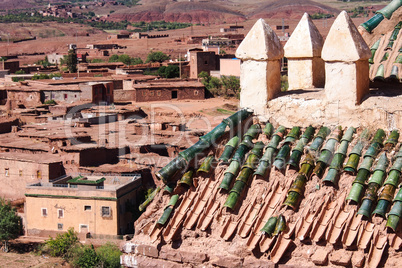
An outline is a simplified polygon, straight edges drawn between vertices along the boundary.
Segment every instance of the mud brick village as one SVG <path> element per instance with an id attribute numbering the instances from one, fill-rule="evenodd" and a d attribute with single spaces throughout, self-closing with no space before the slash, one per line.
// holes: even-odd
<path id="1" fill-rule="evenodd" d="M 55 36 L 47 41 L 40 37 L 10 40 L 7 30 L 1 30 L 0 55 L 0 195 L 3 206 L 11 206 L 21 221 L 18 235 L 0 245 L 14 250 L 19 245 L 38 245 L 73 230 L 80 244 L 99 247 L 107 242 L 118 246 L 120 265 L 127 267 L 399 267 L 402 260 L 402 82 L 402 0 L 394 0 L 363 8 L 365 16 L 334 8 L 318 12 L 312 0 L 272 2 L 279 15 L 259 12 L 241 21 L 239 13 L 223 13 L 225 23 L 191 23 L 181 29 L 156 31 L 148 30 L 136 31 L 133 23 L 124 31 L 99 31 L 83 34 L 77 30 L 68 36 Z M 31 17 L 84 20 L 82 10 L 106 8 L 118 10 L 92 19 L 92 23 L 108 23 L 123 15 L 118 8 L 128 4 L 123 1 L 100 1 L 81 6 L 79 14 L 75 5 L 49 4 Z M 168 7 L 200 7 L 218 5 L 208 1 L 166 1 Z M 139 12 L 125 18 L 127 23 L 141 14 L 155 15 L 155 10 L 144 13 L 149 1 L 140 1 Z M 9 267 L 22 267 L 7 257 L 14 253 L 0 253 L 0 259 Z M 45 265 L 50 260 L 40 256 L 21 266 Z M 78 266 L 58 258 L 53 264 Z M 197 18 L 201 20 L 215 16 L 200 12 Z M 317 14 L 333 14 L 317 20 Z M 287 3 L 290 11 L 284 12 Z"/>

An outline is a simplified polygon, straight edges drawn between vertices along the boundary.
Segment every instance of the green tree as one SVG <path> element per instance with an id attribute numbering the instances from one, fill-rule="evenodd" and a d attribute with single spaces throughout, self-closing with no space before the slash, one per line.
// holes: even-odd
<path id="1" fill-rule="evenodd" d="M 72 49 L 71 48 L 68 52 L 67 58 L 66 61 L 67 67 L 70 73 L 76 73 L 77 71 L 77 63 L 78 63 L 76 51 Z"/>
<path id="2" fill-rule="evenodd" d="M 108 61 L 111 62 L 118 62 L 119 60 L 119 55 L 115 54 L 111 56 L 110 56 Z"/>
<path id="3" fill-rule="evenodd" d="M 203 71 L 199 73 L 198 76 L 200 79 L 201 77 L 201 81 L 207 89 L 209 82 L 211 78 L 211 76 L 205 71 Z"/>
<path id="4" fill-rule="evenodd" d="M 130 65 L 131 61 L 131 57 L 125 54 L 119 56 L 119 61 L 125 64 L 126 65 Z"/>
<path id="5" fill-rule="evenodd" d="M 180 70 L 179 66 L 175 65 L 170 65 L 166 68 L 165 77 L 167 78 L 171 78 L 180 77 Z"/>
<path id="6" fill-rule="evenodd" d="M 96 252 L 100 259 L 100 263 L 105 267 L 113 268 L 117 268 L 121 267 L 120 264 L 120 257 L 122 253 L 117 246 L 109 242 L 107 242 L 107 243 L 98 248 L 97 248 Z"/>
<path id="7" fill-rule="evenodd" d="M 225 90 L 225 94 L 226 96 L 230 95 L 234 95 L 237 96 L 240 91 L 240 81 L 237 77 L 233 76 L 222 76 L 221 79 L 223 87 L 224 85 Z M 233 93 L 229 93 L 230 90 Z"/>
<path id="8" fill-rule="evenodd" d="M 160 51 L 155 51 L 157 52 L 150 52 L 147 56 L 146 63 L 153 62 L 160 62 L 160 63 L 170 59 L 170 57 L 164 53 Z"/>
<path id="9" fill-rule="evenodd" d="M 157 72 L 158 76 L 165 77 L 166 69 L 168 67 L 164 66 L 161 66 L 158 70 Z"/>
<path id="10" fill-rule="evenodd" d="M 221 91 L 222 85 L 222 83 L 220 79 L 215 77 L 210 77 L 210 80 L 207 86 L 205 87 L 215 96 L 223 95 L 222 94 L 222 89 Z"/>
<path id="11" fill-rule="evenodd" d="M 138 57 L 133 57 L 135 58 L 131 58 L 131 65 L 143 64 L 143 60 L 142 59 Z"/>
<path id="12" fill-rule="evenodd" d="M 167 66 L 161 66 L 158 70 L 158 75 L 165 78 L 171 78 L 180 77 L 180 70 L 178 66 L 176 65 L 171 65 Z"/>
<path id="13" fill-rule="evenodd" d="M 8 241 L 16 238 L 19 236 L 21 229 L 21 219 L 16 213 L 16 209 L 11 207 L 10 202 L 6 202 L 4 199 L 0 198 L 0 240 L 4 245 L 3 251 L 8 252 Z"/>

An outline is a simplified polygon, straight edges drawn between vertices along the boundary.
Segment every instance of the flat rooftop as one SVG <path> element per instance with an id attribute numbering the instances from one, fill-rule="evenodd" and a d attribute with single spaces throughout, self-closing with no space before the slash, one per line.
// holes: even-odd
<path id="1" fill-rule="evenodd" d="M 38 163 L 44 164 L 57 163 L 61 162 L 61 159 L 59 155 L 55 154 L 30 154 L 15 152 L 2 152 L 4 153 L 0 153 L 0 159 L 7 160 L 12 160 L 25 162 Z"/>

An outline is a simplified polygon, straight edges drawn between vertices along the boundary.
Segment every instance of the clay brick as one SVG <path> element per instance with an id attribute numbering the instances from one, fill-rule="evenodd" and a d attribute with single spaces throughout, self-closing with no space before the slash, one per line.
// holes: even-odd
<path id="1" fill-rule="evenodd" d="M 186 252 L 182 251 L 181 253 L 182 261 L 186 263 L 199 264 L 208 261 L 208 258 L 207 254 L 203 253 L 193 252 Z"/>
<path id="2" fill-rule="evenodd" d="M 167 268 L 182 268 L 182 265 L 180 264 L 164 260 L 158 259 L 149 258 L 142 256 L 136 256 L 135 258 L 136 264 L 137 265 L 133 267 L 140 268 L 158 268 L 162 267 Z"/>
<path id="3" fill-rule="evenodd" d="M 141 255 L 147 256 L 149 257 L 158 258 L 159 254 L 159 252 L 157 248 L 153 246 L 147 245 L 138 245 L 136 249 L 136 253 L 140 254 Z"/>
<path id="4" fill-rule="evenodd" d="M 134 253 L 137 246 L 138 245 L 129 242 L 125 244 L 124 244 L 123 248 L 123 252 L 128 253 Z"/>
<path id="5" fill-rule="evenodd" d="M 274 268 L 276 264 L 266 259 L 257 259 L 254 257 L 247 257 L 244 259 L 243 266 L 244 267 L 263 268 Z"/>
<path id="6" fill-rule="evenodd" d="M 330 256 L 330 262 L 333 264 L 343 266 L 349 266 L 351 262 L 352 253 L 353 252 L 342 249 L 340 250 L 334 251 Z"/>
<path id="7" fill-rule="evenodd" d="M 320 248 L 315 251 L 311 258 L 313 263 L 317 265 L 326 265 L 328 261 L 328 253 L 325 249 L 321 248 Z"/>
<path id="8" fill-rule="evenodd" d="M 365 258 L 365 256 L 363 252 L 359 251 L 354 251 L 356 252 L 353 252 L 352 258 L 351 260 L 354 267 L 356 267 L 360 268 L 364 266 Z"/>
<path id="9" fill-rule="evenodd" d="M 210 256 L 211 264 L 222 267 L 226 267 L 230 268 L 237 267 L 242 267 L 242 258 L 241 258 L 234 256 Z"/>
<path id="10" fill-rule="evenodd" d="M 312 268 L 317 266 L 300 265 L 290 265 L 284 264 L 280 264 L 276 267 L 281 268 Z"/>
<path id="11" fill-rule="evenodd" d="M 159 253 L 159 258 L 171 261 L 178 262 L 182 263 L 182 257 L 180 251 L 174 249 L 166 248 L 162 248 L 160 252 Z"/>

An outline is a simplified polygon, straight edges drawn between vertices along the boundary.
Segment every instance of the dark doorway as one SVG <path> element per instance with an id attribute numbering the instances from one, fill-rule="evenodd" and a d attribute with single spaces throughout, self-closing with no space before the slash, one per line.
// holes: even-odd
<path id="1" fill-rule="evenodd" d="M 177 99 L 177 91 L 173 91 L 171 92 L 172 94 L 172 99 Z"/>

